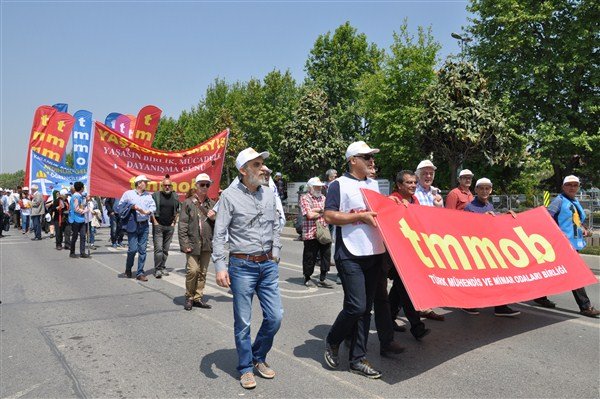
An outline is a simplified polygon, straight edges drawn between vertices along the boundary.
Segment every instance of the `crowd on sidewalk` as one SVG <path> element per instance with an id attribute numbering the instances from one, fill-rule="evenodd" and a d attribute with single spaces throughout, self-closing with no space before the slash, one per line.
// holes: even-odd
<path id="1" fill-rule="evenodd" d="M 185 255 L 185 311 L 191 311 L 195 307 L 207 310 L 212 308 L 203 296 L 209 262 L 214 262 L 217 285 L 230 289 L 233 296 L 234 339 L 238 357 L 238 370 L 242 387 L 249 389 L 256 387 L 255 373 L 266 379 L 272 379 L 277 375 L 266 360 L 284 315 L 279 286 L 280 235 L 285 222 L 282 203 L 287 197 L 285 183 L 279 171 L 273 178 L 266 162 L 271 154 L 247 148 L 236 157 L 237 177 L 215 200 L 208 196 L 209 188 L 216 183 L 204 172 L 195 177 L 195 185 L 181 202 L 168 175 L 162 180 L 159 191 L 152 193 L 146 191 L 148 180 L 143 174 L 134 179 L 134 188 L 124 192 L 120 198 L 101 198 L 88 196 L 82 181 L 54 192 L 46 201 L 36 185 L 0 191 L 0 236 L 10 228 L 32 236 L 32 241 L 42 241 L 42 231 L 47 231 L 54 240 L 56 250 L 68 249 L 70 259 L 90 259 L 95 248 L 95 230 L 104 222 L 110 226 L 110 245 L 116 249 L 123 247 L 126 234 L 127 255 L 123 276 L 147 282 L 146 253 L 151 230 L 153 243 L 154 276 L 157 280 L 169 275 L 167 264 L 171 243 L 176 233 L 180 249 Z M 334 264 L 344 293 L 341 309 L 324 340 L 324 359 L 327 366 L 336 370 L 340 365 L 340 345 L 348 346 L 350 372 L 374 379 L 383 375 L 367 359 L 367 342 L 373 310 L 381 356 L 400 354 L 405 350 L 394 338 L 394 333 L 408 330 L 416 340 L 422 340 L 431 332 L 422 319 L 444 322 L 444 316 L 433 309 L 417 311 L 387 251 L 377 226 L 377 214 L 367 209 L 360 189 L 365 188 L 379 192 L 375 163 L 378 150 L 359 140 L 349 145 L 345 154 L 347 169 L 340 177 L 335 169 L 327 170 L 325 182 L 316 176 L 308 179 L 307 192 L 300 197 L 301 237 L 303 242 L 302 271 L 304 285 L 310 288 L 336 289 L 329 278 L 330 269 Z M 473 194 L 471 190 L 475 174 L 466 168 L 458 174 L 459 185 L 444 198 L 433 184 L 437 167 L 429 160 L 422 160 L 414 171 L 406 169 L 397 173 L 393 192 L 389 197 L 399 206 L 430 206 L 493 216 L 497 214 L 491 201 L 493 182 L 484 176 L 476 180 Z M 563 181 L 562 192 L 547 209 L 576 251 L 581 250 L 589 233 L 584 226 L 585 214 L 576 197 L 581 184 L 577 176 L 566 176 Z M 572 291 L 581 314 L 597 318 L 600 314 L 592 305 L 584 287 Z M 250 331 L 253 298 L 256 294 L 263 312 L 263 320 L 253 341 Z M 494 307 L 494 316 L 513 317 L 521 314 L 507 303 Z M 546 297 L 534 299 L 541 307 L 553 308 L 556 304 Z M 396 320 L 402 310 L 410 325 L 399 325 Z M 461 309 L 469 314 L 478 315 L 481 309 Z M 318 278 L 312 280 L 318 263 Z M 388 293 L 388 280 L 393 282 Z"/>

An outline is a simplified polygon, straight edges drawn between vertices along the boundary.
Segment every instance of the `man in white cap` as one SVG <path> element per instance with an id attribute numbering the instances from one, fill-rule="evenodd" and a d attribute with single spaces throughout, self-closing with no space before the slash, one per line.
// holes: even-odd
<path id="1" fill-rule="evenodd" d="M 186 199 L 182 205 L 179 222 L 178 233 L 180 249 L 186 254 L 186 298 L 184 309 L 188 311 L 194 306 L 210 310 L 211 306 L 202 300 L 206 279 L 207 271 L 212 251 L 212 243 L 215 214 L 213 209 L 215 202 L 207 196 L 208 190 L 213 182 L 205 172 L 196 176 L 195 183 L 197 190 L 192 196 Z"/>
<path id="2" fill-rule="evenodd" d="M 139 175 L 134 179 L 135 189 L 126 191 L 121 198 L 119 202 L 119 209 L 129 209 L 130 220 L 127 224 L 128 247 L 125 274 L 128 278 L 132 278 L 132 269 L 136 253 L 138 254 L 138 265 L 136 273 L 136 279 L 142 281 L 148 280 L 144 273 L 150 216 L 156 211 L 156 205 L 151 195 L 146 190 L 148 179 L 145 175 Z"/>
<path id="3" fill-rule="evenodd" d="M 584 248 L 587 244 L 585 238 L 592 235 L 590 231 L 586 229 L 583 223 L 586 219 L 586 215 L 576 196 L 580 188 L 580 181 L 578 177 L 573 175 L 569 175 L 563 179 L 562 192 L 548 205 L 548 210 L 550 214 L 556 222 L 561 230 L 569 240 L 573 248 L 578 252 Z M 573 295 L 582 315 L 595 318 L 600 316 L 600 311 L 593 307 L 584 287 L 572 291 Z M 542 297 L 534 300 L 537 303 L 546 308 L 553 308 L 557 305 L 546 297 Z"/>
<path id="4" fill-rule="evenodd" d="M 283 314 L 283 310 L 278 283 L 278 265 L 281 246 L 280 239 L 280 229 L 274 191 L 263 185 L 265 180 L 263 167 L 265 159 L 269 156 L 268 152 L 259 153 L 252 148 L 247 148 L 239 153 L 236 160 L 240 181 L 224 190 L 221 195 L 215 225 L 212 260 L 215 266 L 217 284 L 222 287 L 230 287 L 233 297 L 234 329 L 235 342 L 238 355 L 238 370 L 241 376 L 240 383 L 245 389 L 253 389 L 256 385 L 253 370 L 256 370 L 261 377 L 271 379 L 275 377 L 275 373 L 266 362 L 266 357 L 272 346 L 275 334 L 279 329 Z M 252 299 L 256 292 L 264 315 L 259 332 L 252 344 L 250 331 L 252 308 Z M 229 259 L 227 260 L 225 248 L 226 241 L 229 241 Z"/>
<path id="5" fill-rule="evenodd" d="M 155 278 L 162 278 L 163 275 L 170 275 L 166 269 L 166 263 L 170 246 L 172 240 L 179 211 L 180 203 L 177 194 L 173 192 L 173 185 L 169 175 L 166 175 L 161 184 L 161 189 L 151 194 L 156 206 L 156 210 L 151 217 L 154 251 L 154 274 Z"/>
<path id="6" fill-rule="evenodd" d="M 320 273 L 318 285 L 324 288 L 334 288 L 331 284 L 326 281 L 327 274 L 330 268 L 331 248 L 331 241 L 324 243 L 320 242 L 317 238 L 317 223 L 329 232 L 329 228 L 324 219 L 325 198 L 322 194 L 322 189 L 324 185 L 318 177 L 313 177 L 307 181 L 308 192 L 300 197 L 300 210 L 304 218 L 302 225 L 302 239 L 304 244 L 303 253 L 303 266 L 304 284 L 308 287 L 314 287 L 315 285 L 311 278 L 313 274 L 318 254 L 320 257 Z"/>
<path id="7" fill-rule="evenodd" d="M 415 171 L 417 178 L 417 186 L 415 191 L 415 195 L 420 205 L 427 206 L 444 207 L 443 199 L 440 194 L 440 190 L 432 185 L 435 177 L 435 170 L 438 168 L 429 160 L 422 160 L 418 165 Z M 437 313 L 432 309 L 426 309 L 419 312 L 421 316 L 432 320 L 441 321 L 445 321 L 445 316 Z"/>
<path id="8" fill-rule="evenodd" d="M 477 180 L 475 188 L 476 195 L 472 201 L 464 207 L 464 211 L 482 214 L 488 214 L 493 216 L 495 215 L 494 206 L 490 201 L 490 197 L 492 192 L 492 182 L 487 178 L 482 178 Z M 513 317 L 519 315 L 519 311 L 513 309 L 506 305 L 501 305 L 499 306 L 495 306 L 495 316 L 500 317 Z M 473 309 L 463 308 L 462 310 L 473 315 L 479 315 L 479 309 Z M 515 212 L 509 211 L 515 218 L 516 216 Z"/>
<path id="9" fill-rule="evenodd" d="M 365 188 L 379 192 L 379 187 L 376 181 L 368 177 L 374 170 L 374 154 L 378 153 L 380 149 L 370 148 L 363 140 L 348 145 L 345 156 L 349 171 L 329 185 L 325 206 L 325 221 L 336 226 L 336 237 L 334 258 L 345 293 L 342 311 L 338 315 L 326 338 L 325 361 L 330 368 L 335 369 L 339 367 L 339 346 L 349 334 L 351 338 L 349 358 L 350 362 L 350 371 L 374 379 L 381 377 L 381 372 L 373 368 L 366 358 L 367 342 L 370 323 L 370 316 L 378 280 L 380 276 L 385 248 L 382 237 L 376 227 L 375 213 L 367 210 L 360 188 Z"/>
<path id="10" fill-rule="evenodd" d="M 463 169 L 459 174 L 458 180 L 460 185 L 449 192 L 446 198 L 446 202 L 445 207 L 448 209 L 462 210 L 472 201 L 474 197 L 470 190 L 471 185 L 474 174 L 468 169 Z"/>
<path id="11" fill-rule="evenodd" d="M 42 231 L 41 220 L 45 213 L 45 206 L 43 197 L 42 193 L 38 190 L 38 186 L 34 184 L 31 187 L 32 196 L 31 205 L 31 212 L 32 228 L 34 233 L 34 237 L 30 240 L 42 240 L 41 231 Z"/>

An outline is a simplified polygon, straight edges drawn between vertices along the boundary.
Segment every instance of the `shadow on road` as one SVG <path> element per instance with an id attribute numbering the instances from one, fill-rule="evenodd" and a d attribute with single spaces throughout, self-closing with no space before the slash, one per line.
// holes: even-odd
<path id="1" fill-rule="evenodd" d="M 199 366 L 200 372 L 210 379 L 215 379 L 219 377 L 214 371 L 215 368 L 226 373 L 236 380 L 240 377 L 236 368 L 238 361 L 237 353 L 235 349 L 219 349 L 212 353 L 208 354 L 202 358 Z"/>

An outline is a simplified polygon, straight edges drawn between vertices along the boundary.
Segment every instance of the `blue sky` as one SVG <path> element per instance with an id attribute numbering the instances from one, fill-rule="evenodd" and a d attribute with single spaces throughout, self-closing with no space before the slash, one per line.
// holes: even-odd
<path id="1" fill-rule="evenodd" d="M 163 109 L 163 115 L 177 117 L 181 111 L 196 106 L 209 85 L 218 77 L 231 82 L 263 77 L 273 69 L 290 70 L 297 81 L 304 80 L 304 64 L 317 36 L 332 31 L 347 21 L 379 46 L 387 48 L 391 44 L 393 31 L 397 31 L 406 17 L 411 31 L 416 31 L 417 26 L 431 26 L 433 35 L 442 46 L 441 57 L 459 52 L 459 47 L 451 32 L 459 32 L 468 22 L 467 1 L 309 2 L 241 1 L 221 2 L 184 1 L 180 2 L 92 1 L 1 1 L 1 102 L 0 173 L 23 169 L 34 110 L 40 105 L 68 102 L 70 114 L 82 108 L 91 111 L 95 119 L 102 121 L 111 112 L 136 114 L 143 105 L 153 104 Z"/>

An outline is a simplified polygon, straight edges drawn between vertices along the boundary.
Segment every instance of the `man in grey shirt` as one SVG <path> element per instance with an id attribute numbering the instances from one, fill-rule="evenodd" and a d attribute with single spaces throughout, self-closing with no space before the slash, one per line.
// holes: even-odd
<path id="1" fill-rule="evenodd" d="M 278 283 L 278 271 L 279 253 L 281 248 L 279 223 L 274 191 L 262 185 L 265 181 L 264 160 L 269 156 L 268 152 L 259 153 L 250 147 L 240 152 L 236 159 L 236 166 L 240 174 L 240 182 L 227 188 L 221 195 L 215 223 L 212 260 L 215 266 L 217 284 L 222 287 L 230 287 L 233 297 L 234 325 L 234 336 L 239 362 L 237 369 L 241 373 L 240 384 L 248 390 L 256 386 L 253 369 L 263 378 L 272 379 L 276 375 L 266 362 L 266 356 L 272 346 L 274 337 L 280 327 L 283 311 Z M 260 302 L 264 317 L 254 343 L 251 342 L 250 330 L 252 310 L 252 299 L 255 292 Z M 227 240 L 229 244 L 229 253 L 228 266 L 225 248 Z"/>

